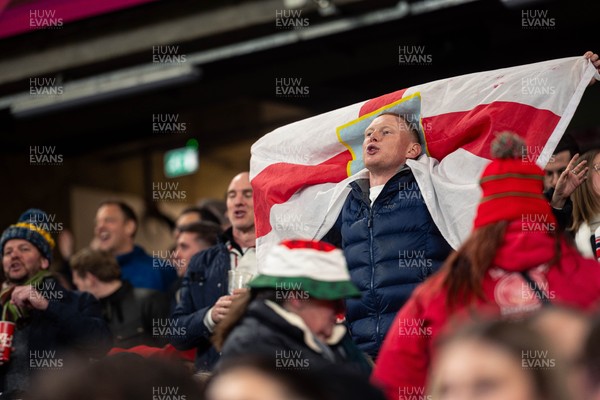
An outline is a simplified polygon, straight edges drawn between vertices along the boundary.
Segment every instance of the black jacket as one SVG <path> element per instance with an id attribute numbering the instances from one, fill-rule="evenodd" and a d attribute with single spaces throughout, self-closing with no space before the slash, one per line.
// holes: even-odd
<path id="1" fill-rule="evenodd" d="M 320 344 L 326 348 L 320 347 L 303 323 L 298 324 L 299 317 L 286 311 L 275 303 L 255 298 L 249 305 L 245 314 L 227 337 L 223 346 L 221 360 L 242 355 L 256 355 L 272 358 L 276 368 L 283 368 L 308 370 L 313 368 L 316 370 L 333 365 L 337 368 L 347 368 L 368 376 L 372 370 L 365 356 L 360 352 L 347 333 L 345 327 L 341 325 L 337 326 L 328 344 Z M 299 328 L 304 325 L 304 329 Z"/>
<path id="2" fill-rule="evenodd" d="M 100 299 L 103 315 L 108 324 L 114 339 L 114 347 L 129 348 L 140 345 L 144 345 L 162 347 L 167 341 L 170 324 L 167 318 L 169 314 L 169 304 L 167 295 L 156 290 L 141 288 L 134 288 L 128 281 L 123 281 L 122 287 L 107 297 Z"/>
<path id="3" fill-rule="evenodd" d="M 18 322 L 14 338 L 16 350 L 12 353 L 10 361 L 0 368 L 0 382 L 3 391 L 7 392 L 26 389 L 28 384 L 27 380 L 30 375 L 45 368 L 58 368 L 62 366 L 67 357 L 73 353 L 88 358 L 98 358 L 104 355 L 111 345 L 111 335 L 107 325 L 102 317 L 100 304 L 91 294 L 71 291 L 64 289 L 54 278 L 50 277 L 43 280 L 43 285 L 36 285 L 44 297 L 49 300 L 49 307 L 44 311 L 32 309 L 27 320 Z"/>

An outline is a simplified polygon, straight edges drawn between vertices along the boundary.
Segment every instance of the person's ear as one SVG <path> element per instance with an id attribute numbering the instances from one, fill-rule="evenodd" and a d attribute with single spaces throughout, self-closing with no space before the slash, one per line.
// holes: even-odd
<path id="1" fill-rule="evenodd" d="M 99 281 L 99 279 L 93 274 L 87 271 L 83 279 L 88 281 L 88 286 L 92 287 L 96 287 Z"/>
<path id="2" fill-rule="evenodd" d="M 128 236 L 133 238 L 136 227 L 136 225 L 134 221 L 129 219 L 125 221 L 125 231 L 127 235 Z"/>
<path id="3" fill-rule="evenodd" d="M 48 269 L 50 265 L 50 263 L 48 259 L 44 257 L 42 257 L 41 262 L 41 269 L 44 270 Z"/>
<path id="4" fill-rule="evenodd" d="M 287 301 L 290 308 L 290 309 L 294 310 L 298 310 L 302 309 L 303 302 L 296 296 L 289 296 L 288 300 Z"/>
<path id="5" fill-rule="evenodd" d="M 419 157 L 422 151 L 422 147 L 419 143 L 413 142 L 414 143 L 410 143 L 407 149 L 406 156 L 407 159 L 415 159 Z"/>

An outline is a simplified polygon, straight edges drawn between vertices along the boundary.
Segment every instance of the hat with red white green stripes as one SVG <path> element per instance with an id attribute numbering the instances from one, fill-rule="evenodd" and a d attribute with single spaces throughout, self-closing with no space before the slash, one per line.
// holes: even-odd
<path id="1" fill-rule="evenodd" d="M 298 240 L 285 240 L 273 248 L 265 258 L 265 262 L 258 266 L 259 274 L 248 284 L 252 288 L 270 288 L 278 290 L 291 291 L 296 290 L 306 292 L 310 297 L 326 300 L 336 300 L 351 297 L 360 297 L 361 293 L 351 281 L 345 258 L 341 250 L 328 243 L 316 241 L 296 239 Z"/>

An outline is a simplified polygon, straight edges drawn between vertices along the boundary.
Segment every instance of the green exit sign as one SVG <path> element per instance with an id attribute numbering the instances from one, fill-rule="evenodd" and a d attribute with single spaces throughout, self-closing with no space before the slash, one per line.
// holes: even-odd
<path id="1" fill-rule="evenodd" d="M 187 147 L 167 151 L 164 156 L 164 172 L 166 177 L 171 178 L 192 174 L 197 171 L 199 163 L 198 156 L 198 152 L 197 148 Z"/>

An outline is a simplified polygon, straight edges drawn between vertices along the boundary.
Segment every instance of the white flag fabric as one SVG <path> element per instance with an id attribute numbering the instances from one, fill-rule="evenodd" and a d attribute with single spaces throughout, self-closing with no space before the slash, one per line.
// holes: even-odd
<path id="1" fill-rule="evenodd" d="M 286 238 L 321 239 L 335 223 L 349 190 L 350 181 L 369 176 L 362 160 L 362 144 L 366 127 L 381 113 L 388 112 L 400 114 L 418 127 L 425 153 L 417 160 L 408 160 L 407 165 L 412 169 L 426 204 L 441 233 L 453 248 L 457 248 L 470 232 L 480 195 L 479 178 L 490 157 L 490 143 L 499 131 L 512 131 L 523 137 L 527 144 L 527 159 L 543 167 L 550 158 L 572 117 L 587 85 L 593 76 L 600 78 L 592 64 L 582 57 L 567 58 L 455 77 L 415 86 L 280 127 L 258 140 L 251 148 L 250 178 L 253 187 L 257 241 L 257 256 L 259 265 L 270 247 Z"/>

